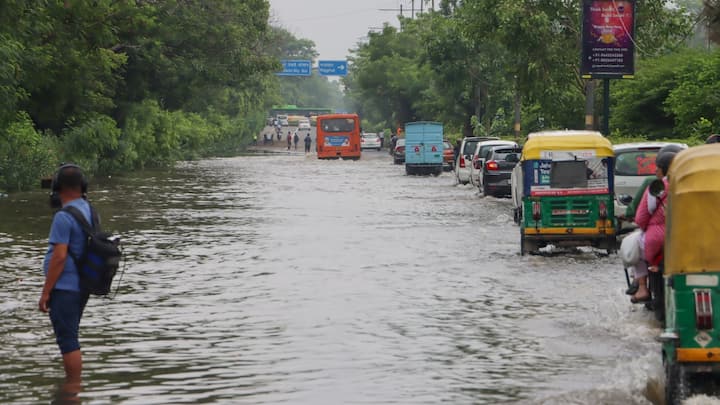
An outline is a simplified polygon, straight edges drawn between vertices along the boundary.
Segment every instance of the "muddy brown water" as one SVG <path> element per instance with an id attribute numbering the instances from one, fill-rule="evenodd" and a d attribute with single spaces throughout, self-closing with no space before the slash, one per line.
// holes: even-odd
<path id="1" fill-rule="evenodd" d="M 115 300 L 91 299 L 81 326 L 81 338 L 85 359 L 83 403 L 169 404 L 174 403 L 324 404 L 507 403 L 645 404 L 658 401 L 663 379 L 658 346 L 652 339 L 658 330 L 650 315 L 626 302 L 620 260 L 585 251 L 549 256 L 519 257 L 519 233 L 511 218 L 509 200 L 480 197 L 472 188 L 454 185 L 451 173 L 436 177 L 407 177 L 386 153 L 368 152 L 359 162 L 319 161 L 303 154 L 250 156 L 178 164 L 173 170 L 137 172 L 93 184 L 90 197 L 104 218 L 105 227 L 121 233 L 126 246 L 127 269 Z M 0 202 L 0 404 L 50 403 L 62 379 L 61 362 L 48 318 L 35 309 L 43 280 L 41 267 L 51 215 L 44 192 L 13 194 Z"/>

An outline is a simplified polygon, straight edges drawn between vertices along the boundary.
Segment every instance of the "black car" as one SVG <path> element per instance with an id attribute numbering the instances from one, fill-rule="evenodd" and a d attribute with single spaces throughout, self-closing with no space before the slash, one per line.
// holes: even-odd
<path id="1" fill-rule="evenodd" d="M 502 196 L 511 196 L 511 174 L 514 168 L 518 164 L 522 152 L 522 148 L 515 148 L 504 146 L 498 146 L 488 150 L 485 155 L 481 175 L 481 179 L 483 195 Z"/>

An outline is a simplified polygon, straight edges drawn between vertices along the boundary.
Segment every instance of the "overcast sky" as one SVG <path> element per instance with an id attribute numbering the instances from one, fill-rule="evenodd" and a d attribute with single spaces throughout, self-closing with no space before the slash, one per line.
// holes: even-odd
<path id="1" fill-rule="evenodd" d="M 354 47 L 367 33 L 372 27 L 382 27 L 383 22 L 389 22 L 393 25 L 398 26 L 396 15 L 400 12 L 378 11 L 382 8 L 397 9 L 402 2 L 408 11 L 405 15 L 409 16 L 411 0 L 270 0 L 272 19 L 277 20 L 279 24 L 287 29 L 297 36 L 313 40 L 319 53 L 319 59 L 329 60 L 346 59 L 349 49 Z M 415 0 L 417 10 L 419 10 L 421 0 Z"/>

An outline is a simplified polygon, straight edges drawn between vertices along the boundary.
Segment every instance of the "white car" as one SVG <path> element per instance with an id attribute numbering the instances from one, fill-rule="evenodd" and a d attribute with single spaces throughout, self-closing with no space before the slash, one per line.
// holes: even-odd
<path id="1" fill-rule="evenodd" d="M 378 134 L 372 133 L 363 133 L 361 137 L 361 150 L 370 149 L 374 149 L 380 152 L 382 143 Z"/>
<path id="2" fill-rule="evenodd" d="M 482 184 L 482 170 L 484 163 L 484 158 L 483 158 L 488 150 L 495 146 L 506 146 L 516 148 L 518 147 L 517 143 L 512 141 L 496 140 L 491 140 L 489 141 L 483 141 L 476 144 L 476 147 L 472 156 L 472 164 L 470 168 L 470 183 L 476 187 L 480 188 Z"/>
<path id="3" fill-rule="evenodd" d="M 493 140 L 500 140 L 496 137 L 465 137 L 462 141 L 460 148 L 460 152 L 457 157 L 455 163 L 455 174 L 457 183 L 462 184 L 468 184 L 470 181 L 470 172 L 472 165 L 472 154 L 474 153 L 476 146 L 479 142 Z"/>
<path id="4" fill-rule="evenodd" d="M 277 115 L 276 118 L 277 120 L 281 126 L 289 126 L 288 117 L 287 115 Z"/>
<path id="5" fill-rule="evenodd" d="M 624 216 L 628 206 L 643 183 L 648 176 L 655 176 L 656 170 L 655 159 L 660 149 L 665 146 L 672 143 L 660 142 L 639 142 L 614 145 L 615 158 L 614 169 L 615 207 L 615 216 Z M 684 144 L 675 144 L 684 148 L 688 147 Z"/>
<path id="6" fill-rule="evenodd" d="M 300 120 L 298 124 L 298 131 L 311 131 L 311 125 L 309 120 Z"/>

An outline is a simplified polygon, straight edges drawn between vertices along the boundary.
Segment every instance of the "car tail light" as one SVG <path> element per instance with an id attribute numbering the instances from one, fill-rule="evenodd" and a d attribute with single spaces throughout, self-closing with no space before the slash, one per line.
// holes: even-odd
<path id="1" fill-rule="evenodd" d="M 539 201 L 535 201 L 534 203 L 533 201 L 533 219 L 536 221 L 540 220 L 541 216 L 541 204 Z"/>
<path id="2" fill-rule="evenodd" d="M 397 151 L 400 153 L 404 152 L 405 151 L 405 147 L 401 146 L 399 147 L 397 147 Z"/>
<path id="3" fill-rule="evenodd" d="M 599 203 L 599 217 L 604 220 L 608 218 L 607 204 L 603 201 L 600 202 Z"/>
<path id="4" fill-rule="evenodd" d="M 495 171 L 499 170 L 499 167 L 498 162 L 494 161 L 488 161 L 485 166 L 486 166 L 487 170 L 491 171 Z"/>
<path id="5" fill-rule="evenodd" d="M 708 330 L 713 329 L 712 302 L 711 291 L 709 290 L 695 290 L 694 293 L 695 299 L 696 325 L 697 329 L 704 330 Z"/>
<path id="6" fill-rule="evenodd" d="M 462 156 L 460 157 L 459 166 L 461 168 L 465 168 L 466 166 L 465 158 Z"/>
<path id="7" fill-rule="evenodd" d="M 479 160 L 478 156 L 474 156 L 473 159 L 473 167 L 476 169 L 480 169 L 479 164 Z"/>

